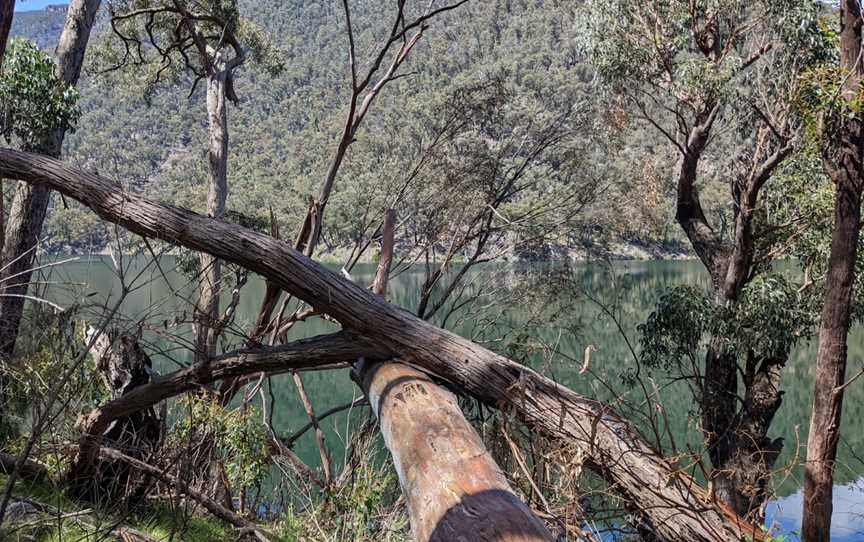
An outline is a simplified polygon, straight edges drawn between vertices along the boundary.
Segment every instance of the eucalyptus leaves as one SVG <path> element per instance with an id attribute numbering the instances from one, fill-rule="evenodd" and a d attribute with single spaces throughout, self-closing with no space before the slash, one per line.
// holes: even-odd
<path id="1" fill-rule="evenodd" d="M 27 40 L 16 39 L 11 41 L 4 60 L 3 71 L 0 75 L 0 132 L 8 144 L 16 140 L 24 150 L 40 150 L 55 129 L 73 131 L 80 116 L 78 104 L 79 95 L 75 87 L 67 87 L 58 76 L 53 59 Z"/>

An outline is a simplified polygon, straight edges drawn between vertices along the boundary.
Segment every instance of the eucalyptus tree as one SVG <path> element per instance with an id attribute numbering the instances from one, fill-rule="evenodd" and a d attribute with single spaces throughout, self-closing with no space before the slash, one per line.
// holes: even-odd
<path id="1" fill-rule="evenodd" d="M 840 1 L 836 54 L 829 61 L 808 73 L 804 104 L 812 115 L 823 165 L 835 188 L 830 248 L 825 271 L 824 295 L 819 329 L 812 412 L 808 436 L 805 475 L 802 539 L 812 542 L 830 541 L 832 511 L 833 477 L 840 432 L 844 389 L 852 381 L 846 382 L 847 338 L 860 288 L 860 280 L 856 291 L 856 274 L 860 274 L 860 253 L 861 207 L 864 184 L 864 113 L 861 102 L 864 65 L 862 61 L 862 9 L 858 0 Z"/>
<path id="2" fill-rule="evenodd" d="M 6 295 L 0 298 L 0 355 L 8 358 L 13 354 L 23 311 L 26 292 L 30 281 L 32 264 L 50 200 L 50 190 L 44 185 L 34 186 L 18 182 L 10 210 L 1 260 L 3 264 L 0 279 Z M 55 90 L 42 97 L 32 94 L 23 99 L 40 99 L 67 93 L 63 99 L 67 102 L 73 95 L 68 89 L 76 86 L 80 75 L 89 38 L 100 4 L 100 0 L 73 0 L 69 5 L 63 30 L 55 54 L 56 67 L 50 67 L 51 77 L 56 77 L 54 84 Z M 21 142 L 23 148 L 56 157 L 60 155 L 66 133 L 71 125 L 63 115 L 68 117 L 69 111 L 61 112 L 61 117 L 45 117 L 39 121 L 38 108 L 30 111 L 28 123 L 35 121 L 33 128 Z M 48 69 L 44 62 L 40 64 L 42 77 L 46 77 Z M 39 83 L 18 81 L 25 86 Z"/>
<path id="3" fill-rule="evenodd" d="M 769 272 L 769 262 L 778 255 L 776 228 L 766 226 L 763 204 L 765 187 L 796 149 L 803 126 L 796 108 L 800 74 L 827 54 L 826 40 L 818 25 L 822 5 L 810 0 L 756 1 L 725 0 L 617 1 L 588 3 L 585 12 L 585 47 L 609 92 L 639 121 L 649 124 L 678 154 L 675 217 L 711 278 L 710 313 L 717 316 L 703 326 L 695 326 L 688 309 L 665 306 L 643 328 L 643 362 L 674 366 L 694 377 L 705 445 L 714 468 L 710 476 L 716 496 L 740 514 L 758 513 L 766 497 L 767 482 L 783 440 L 768 437 L 769 426 L 781 403 L 780 374 L 792 343 L 801 335 L 775 325 L 790 318 L 771 318 L 771 311 L 761 313 L 767 319 L 754 322 L 762 332 L 761 345 L 735 340 L 739 329 L 726 324 L 761 312 L 749 306 L 753 296 L 744 294 L 753 280 Z M 699 191 L 714 184 L 727 187 L 730 203 L 718 212 L 720 223 L 710 222 Z M 764 293 L 760 300 L 795 299 L 784 281 L 766 280 L 753 289 Z M 683 350 L 692 354 L 703 334 L 708 336 L 704 364 L 680 365 Z M 690 302 L 695 294 L 664 298 L 668 302 Z M 684 320 L 669 318 L 670 313 L 682 316 Z M 739 373 L 745 386 L 739 392 Z M 778 229 L 791 236 L 789 227 Z M 774 305 L 779 310 L 795 307 Z"/>
<path id="4" fill-rule="evenodd" d="M 162 83 L 192 79 L 190 97 L 200 82 L 205 82 L 208 129 L 208 188 L 206 213 L 213 218 L 222 219 L 226 211 L 229 140 L 228 117 L 228 101 L 239 105 L 234 83 L 238 68 L 251 58 L 271 73 L 281 71 L 282 64 L 264 32 L 256 25 L 241 15 L 236 1 L 136 0 L 121 0 L 108 3 L 112 31 L 117 40 L 101 51 L 101 68 L 107 70 L 139 71 L 143 78 L 145 99 L 152 97 Z M 220 261 L 205 253 L 200 253 L 201 284 L 196 310 L 197 338 L 196 359 L 202 360 L 215 355 L 219 331 L 219 294 L 222 287 L 222 271 Z"/>
<path id="5" fill-rule="evenodd" d="M 29 151 L 45 152 L 46 134 L 58 133 L 73 127 L 80 113 L 77 103 L 78 95 L 75 89 L 66 85 L 56 72 L 56 66 L 53 59 L 29 41 L 13 39 L 6 50 L 4 68 L 0 75 L 0 135 L 7 142 Z M 0 362 L 0 437 L 11 432 L 10 402 L 12 398 L 5 386 L 6 373 L 14 345 L 30 275 L 30 266 L 23 263 L 32 261 L 37 234 L 33 231 L 37 224 L 20 204 L 33 199 L 20 197 L 29 194 L 45 195 L 47 204 L 47 188 L 35 189 L 23 183 L 17 189 L 10 230 L 10 241 L 6 257 L 18 259 L 6 260 L 0 271 L 0 309 L 4 318 L 0 328 L 0 336 L 4 340 Z M 4 208 L 0 205 L 0 227 Z M 17 269 L 19 274 L 10 273 L 11 268 Z M 0 250 L 4 247 L 0 235 Z M 22 237 L 28 230 L 31 235 Z"/>

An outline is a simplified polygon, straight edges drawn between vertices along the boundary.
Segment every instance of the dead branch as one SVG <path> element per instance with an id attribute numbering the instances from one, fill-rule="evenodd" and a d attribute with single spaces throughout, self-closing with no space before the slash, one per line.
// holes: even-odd
<path id="1" fill-rule="evenodd" d="M 140 471 L 156 478 L 180 491 L 200 504 L 214 516 L 232 525 L 236 528 L 245 532 L 253 533 L 260 541 L 267 542 L 270 535 L 264 530 L 250 521 L 220 505 L 176 478 L 160 469 L 139 460 L 126 455 L 115 449 L 109 448 L 102 448 L 99 453 L 101 457 L 126 463 Z"/>

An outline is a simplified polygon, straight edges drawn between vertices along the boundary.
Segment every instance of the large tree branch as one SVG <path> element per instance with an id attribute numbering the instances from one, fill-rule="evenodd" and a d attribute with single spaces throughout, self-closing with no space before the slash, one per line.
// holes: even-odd
<path id="1" fill-rule="evenodd" d="M 762 532 L 758 526 L 749 525 L 733 514 L 706 504 L 706 493 L 646 443 L 635 428 L 607 405 L 579 395 L 528 368 L 492 352 L 464 338 L 423 321 L 300 254 L 288 244 L 259 233 L 166 204 L 160 204 L 126 192 L 108 180 L 47 157 L 0 148 L 0 175 L 47 185 L 87 205 L 105 219 L 146 237 L 155 237 L 214 255 L 257 272 L 292 294 L 337 319 L 345 328 L 381 346 L 382 350 L 454 384 L 485 403 L 513 411 L 529 427 L 564 445 L 576 446 L 585 452 L 591 466 L 625 497 L 630 506 L 638 508 L 661 540 L 724 541 Z"/>
<path id="2" fill-rule="evenodd" d="M 376 347 L 348 332 L 340 332 L 296 341 L 280 347 L 240 350 L 215 357 L 159 378 L 97 408 L 88 415 L 83 424 L 78 457 L 70 472 L 69 479 L 80 480 L 89 476 L 104 433 L 113 421 L 173 397 L 221 379 L 241 377 L 262 372 L 268 374 L 278 374 L 304 368 L 320 366 L 357 358 L 363 356 L 376 357 Z"/>
<path id="3" fill-rule="evenodd" d="M 688 237 L 695 251 L 708 270 L 716 286 L 721 283 L 726 251 L 720 238 L 707 221 L 701 203 L 695 184 L 698 177 L 698 165 L 716 119 L 719 114 L 720 106 L 715 104 L 710 110 L 706 109 L 688 134 L 685 151 L 683 155 L 678 177 L 677 192 L 676 219 Z"/>

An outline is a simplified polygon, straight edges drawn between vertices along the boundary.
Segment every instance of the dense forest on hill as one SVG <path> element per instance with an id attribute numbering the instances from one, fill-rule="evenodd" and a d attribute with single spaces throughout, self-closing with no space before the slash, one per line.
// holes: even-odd
<path id="1" fill-rule="evenodd" d="M 393 83 L 379 110 L 371 115 L 345 165 L 346 180 L 332 199 L 331 228 L 325 240 L 328 251 L 349 248 L 363 230 L 369 209 L 379 207 L 417 162 L 434 131 L 435 120 L 458 96 L 479 86 L 497 84 L 508 101 L 508 119 L 487 119 L 500 125 L 520 123 L 523 130 L 563 113 L 566 106 L 586 120 L 600 102 L 591 89 L 592 70 L 577 51 L 573 8 L 565 1 L 501 1 L 466 6 L 459 14 L 445 14 L 442 27 L 432 28 L 414 52 L 410 75 Z M 341 15 L 334 4 L 298 2 L 289 5 L 251 1 L 241 2 L 244 12 L 274 37 L 285 69 L 275 76 L 254 65 L 244 66 L 236 79 L 240 105 L 231 111 L 233 158 L 229 173 L 229 210 L 266 221 L 271 207 L 282 224 L 294 228 L 318 179 L 324 176 L 330 156 L 320 150 L 334 146 L 347 105 L 347 64 Z M 101 73 L 97 60 L 90 61 L 82 81 L 82 114 L 76 133 L 67 138 L 68 154 L 80 165 L 130 180 L 143 193 L 201 211 L 206 190 L 203 166 L 206 140 L 204 107 L 200 85 L 190 94 L 193 82 L 183 76 L 148 93 L 146 80 L 131 81 L 128 74 Z M 576 127 L 568 137 L 584 171 L 590 171 L 605 205 L 588 208 L 555 232 L 524 247 L 513 237 L 506 241 L 527 257 L 578 255 L 587 247 L 639 257 L 666 256 L 684 251 L 668 205 L 674 193 L 670 174 L 676 160 L 649 129 L 620 131 L 622 119 L 610 111 L 607 117 Z M 108 233 L 99 221 L 75 204 L 51 215 L 46 233 L 51 251 L 97 251 L 105 246 Z M 62 12 L 26 12 L 14 20 L 12 34 L 34 39 L 43 49 L 52 50 L 62 26 Z M 360 52 L 374 48 L 383 23 L 372 5 L 358 5 L 355 15 Z M 437 190 L 443 165 L 429 164 L 414 197 L 422 198 Z M 97 23 L 96 44 L 111 39 L 104 22 Z M 520 196 L 523 207 L 545 196 L 529 192 Z M 722 207 L 724 195 L 716 190 L 712 206 Z M 599 152 L 597 142 L 604 142 L 608 149 Z"/>

